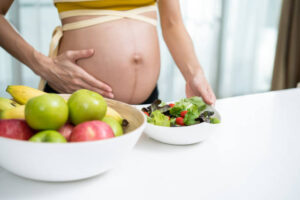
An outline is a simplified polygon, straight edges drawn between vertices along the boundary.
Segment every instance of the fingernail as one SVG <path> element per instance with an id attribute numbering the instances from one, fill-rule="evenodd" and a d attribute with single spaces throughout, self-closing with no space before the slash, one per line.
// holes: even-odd
<path id="1" fill-rule="evenodd" d="M 110 98 L 114 98 L 114 96 L 111 92 L 109 95 Z"/>

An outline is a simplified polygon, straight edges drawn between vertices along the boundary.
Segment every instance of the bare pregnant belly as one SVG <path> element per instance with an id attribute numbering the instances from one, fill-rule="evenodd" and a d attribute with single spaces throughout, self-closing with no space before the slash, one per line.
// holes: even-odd
<path id="1" fill-rule="evenodd" d="M 147 99 L 155 87 L 159 75 L 160 67 L 160 59 L 158 39 L 156 28 L 152 25 L 132 19 L 122 19 L 115 21 L 109 22 L 81 29 L 68 31 L 64 32 L 64 35 L 60 44 L 59 54 L 69 50 L 94 49 L 95 53 L 92 57 L 85 59 L 81 59 L 77 61 L 78 65 L 96 78 L 106 83 L 112 87 L 114 99 L 133 104 L 141 103 Z"/>

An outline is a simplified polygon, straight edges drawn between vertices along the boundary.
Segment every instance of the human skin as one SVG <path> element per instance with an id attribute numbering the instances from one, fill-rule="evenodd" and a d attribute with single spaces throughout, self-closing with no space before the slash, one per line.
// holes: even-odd
<path id="1" fill-rule="evenodd" d="M 160 59 L 158 38 L 157 34 L 156 27 L 147 23 L 132 19 L 122 19 L 120 20 L 112 21 L 108 23 L 104 23 L 81 29 L 65 31 L 63 39 L 61 40 L 60 47 L 58 54 L 62 54 L 71 49 L 86 49 L 93 48 L 95 52 L 92 57 L 77 60 L 77 64 L 83 68 L 87 72 L 92 75 L 97 79 L 106 83 L 112 88 L 115 99 L 132 104 L 138 104 L 145 101 L 149 97 L 157 82 L 160 69 Z M 86 17 L 72 17 L 62 21 L 68 23 L 88 18 Z M 153 18 L 157 17 L 155 12 L 150 12 L 143 14 Z M 49 86 L 55 87 L 54 83 Z"/>
<path id="2" fill-rule="evenodd" d="M 4 16 L 13 1 L 11 0 L 3 0 L 0 4 L 0 37 L 4 39 L 0 41 L 0 45 L 10 53 L 33 70 L 37 74 L 46 79 L 53 88 L 62 93 L 70 93 L 80 88 L 84 88 L 96 91 L 104 96 L 135 104 L 143 102 L 151 93 L 156 83 L 159 73 L 159 48 L 156 30 L 152 25 L 141 22 L 131 19 L 122 19 L 117 21 L 96 25 L 92 27 L 69 31 L 64 32 L 64 36 L 59 51 L 59 55 L 55 58 L 50 58 L 40 53 L 34 49 L 17 33 L 14 30 L 6 20 Z M 186 92 L 187 96 L 201 96 L 207 104 L 212 104 L 215 102 L 215 96 L 204 75 L 203 71 L 195 54 L 192 41 L 183 24 L 178 0 L 159 0 L 158 5 L 163 36 L 170 51 L 186 82 Z M 75 21 L 80 20 L 80 17 L 73 17 L 65 20 Z M 156 16 L 152 13 L 144 13 L 154 18 Z"/>

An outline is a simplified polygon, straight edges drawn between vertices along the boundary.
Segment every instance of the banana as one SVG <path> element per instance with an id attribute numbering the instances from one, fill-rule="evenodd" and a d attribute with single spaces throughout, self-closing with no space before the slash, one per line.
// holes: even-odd
<path id="1" fill-rule="evenodd" d="M 20 104 L 26 104 L 27 101 L 32 98 L 38 96 L 45 94 L 47 94 L 44 92 L 27 86 L 19 85 L 11 85 L 7 87 L 6 91 Z"/>
<path id="2" fill-rule="evenodd" d="M 1 112 L 0 113 L 0 119 L 25 119 L 25 105 L 21 105 L 19 106 L 5 110 Z"/>
<path id="3" fill-rule="evenodd" d="M 18 106 L 20 105 L 14 101 L 11 100 L 6 98 L 0 97 L 0 112 L 8 109 L 14 108 Z"/>
<path id="4" fill-rule="evenodd" d="M 117 112 L 117 111 L 110 107 L 107 107 L 106 115 L 104 116 L 109 116 L 114 118 L 115 119 L 121 124 L 122 124 L 123 120 L 122 116 Z"/>

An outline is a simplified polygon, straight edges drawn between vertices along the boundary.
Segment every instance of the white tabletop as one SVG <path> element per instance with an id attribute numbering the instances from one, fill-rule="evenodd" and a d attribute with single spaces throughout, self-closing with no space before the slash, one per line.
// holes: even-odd
<path id="1" fill-rule="evenodd" d="M 0 168 L 0 200 L 11 200 L 41 200 L 45 199 L 58 200 L 78 199 L 83 200 L 89 199 L 106 200 L 114 199 L 145 200 L 166 199 L 191 200 L 195 199 L 216 200 L 251 200 L 300 200 L 300 89 L 252 95 L 219 100 L 216 106 L 222 116 L 222 126 L 219 133 L 211 136 L 208 140 L 199 144 L 186 146 L 173 146 L 159 143 L 143 135 L 130 155 L 116 168 L 102 175 L 87 180 L 65 183 L 49 183 L 32 181 L 15 176 Z"/>

